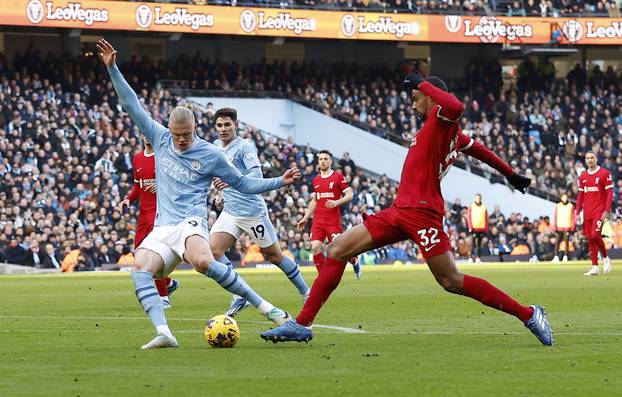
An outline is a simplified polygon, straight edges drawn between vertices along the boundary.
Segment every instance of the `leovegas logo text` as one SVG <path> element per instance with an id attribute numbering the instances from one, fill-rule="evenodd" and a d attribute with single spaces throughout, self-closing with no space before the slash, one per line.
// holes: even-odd
<path id="1" fill-rule="evenodd" d="M 373 17 L 369 15 L 355 17 L 353 14 L 346 14 L 341 17 L 340 25 L 341 33 L 348 37 L 352 37 L 356 33 L 363 34 L 386 35 L 391 35 L 397 38 L 402 38 L 409 35 L 417 35 L 420 31 L 419 23 L 415 22 L 405 22 L 391 16 L 383 16 Z"/>
<path id="2" fill-rule="evenodd" d="M 449 33 L 459 33 L 462 29 L 462 34 L 466 37 L 475 37 L 486 43 L 493 43 L 502 38 L 512 41 L 524 38 L 531 38 L 534 34 L 534 27 L 530 24 L 520 24 L 512 23 L 492 17 L 483 16 L 476 21 L 470 18 L 462 18 L 458 16 L 445 16 L 445 27 Z"/>
<path id="3" fill-rule="evenodd" d="M 26 10 L 26 17 L 31 23 L 38 24 L 44 20 L 51 21 L 55 21 L 78 22 L 87 26 L 91 26 L 97 22 L 109 22 L 109 9 L 101 7 L 84 7 L 82 3 L 78 2 L 70 2 L 65 6 L 56 6 L 54 1 L 46 1 L 44 5 L 40 0 L 32 0 L 27 3 Z"/>
<path id="4" fill-rule="evenodd" d="M 607 25 L 603 26 L 598 26 L 596 22 L 588 21 L 584 24 L 586 25 L 585 34 L 586 38 L 596 38 L 603 39 L 622 38 L 622 21 L 617 21 L 611 22 Z M 603 22 L 608 20 L 603 18 Z"/>
<path id="5" fill-rule="evenodd" d="M 256 12 L 250 9 L 245 9 L 240 15 L 239 21 L 241 27 L 244 32 L 249 33 L 256 31 L 289 31 L 299 35 L 305 32 L 314 32 L 317 28 L 317 22 L 315 18 L 295 17 L 289 12 L 280 11 L 273 15 L 273 12 L 259 11 Z"/>
<path id="6" fill-rule="evenodd" d="M 205 27 L 213 27 L 215 24 L 215 18 L 213 14 L 198 12 L 192 12 L 186 7 L 175 7 L 172 11 L 168 11 L 160 6 L 154 6 L 153 9 L 148 4 L 143 4 L 136 8 L 135 19 L 138 26 L 143 29 L 149 28 L 153 25 L 158 26 L 186 26 L 195 31 Z"/>

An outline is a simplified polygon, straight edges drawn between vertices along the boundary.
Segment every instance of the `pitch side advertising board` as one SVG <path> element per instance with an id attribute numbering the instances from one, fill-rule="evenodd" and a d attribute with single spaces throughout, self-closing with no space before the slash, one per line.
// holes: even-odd
<path id="1" fill-rule="evenodd" d="M 107 1 L 25 0 L 3 0 L 0 16 L 0 25 L 114 30 L 236 35 L 247 36 L 269 36 L 361 40 L 381 40 L 419 42 L 544 44 L 550 41 L 552 30 L 557 29 L 564 33 L 562 42 L 583 45 L 622 45 L 622 19 L 602 18 L 545 18 L 402 14 L 299 10 L 218 6 L 205 6 L 141 2 Z"/>

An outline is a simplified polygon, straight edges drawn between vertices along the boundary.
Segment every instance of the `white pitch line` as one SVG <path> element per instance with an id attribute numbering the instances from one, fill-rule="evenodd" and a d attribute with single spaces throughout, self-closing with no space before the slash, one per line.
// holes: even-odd
<path id="1" fill-rule="evenodd" d="M 145 317 L 123 317 L 101 316 L 23 316 L 10 316 L 0 315 L 0 318 L 15 319 L 57 319 L 80 320 L 102 320 L 106 321 L 123 320 L 139 321 L 148 319 Z M 351 334 L 363 334 L 367 332 L 363 330 L 333 325 L 328 325 L 314 324 L 312 328 L 319 328 L 333 330 Z M 168 320 L 175 321 L 206 321 L 206 319 L 192 318 L 183 318 L 169 317 Z M 273 325 L 273 322 L 261 321 L 252 321 L 238 320 L 239 323 L 269 325 Z"/>

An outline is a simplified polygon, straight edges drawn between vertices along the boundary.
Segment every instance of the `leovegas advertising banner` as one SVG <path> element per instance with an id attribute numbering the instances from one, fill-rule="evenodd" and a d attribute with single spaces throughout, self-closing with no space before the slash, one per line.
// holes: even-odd
<path id="1" fill-rule="evenodd" d="M 429 25 L 435 33 L 430 41 L 435 41 L 485 43 L 544 44 L 550 42 L 552 31 L 556 29 L 562 32 L 562 43 L 581 44 L 602 44 L 617 45 L 622 44 L 622 19 L 602 18 L 538 18 L 516 17 L 477 17 L 451 15 L 447 16 L 429 16 Z"/>
<path id="2" fill-rule="evenodd" d="M 578 44 L 622 44 L 622 19 L 597 18 L 561 19 L 542 18 L 445 16 L 433 15 L 365 13 L 212 6 L 198 6 L 163 3 L 109 1 L 27 0 L 1 0 L 0 25 L 116 30 L 245 35 L 363 40 L 379 40 L 424 42 L 544 44 L 550 41 L 553 25 L 563 32 L 563 42 Z"/>

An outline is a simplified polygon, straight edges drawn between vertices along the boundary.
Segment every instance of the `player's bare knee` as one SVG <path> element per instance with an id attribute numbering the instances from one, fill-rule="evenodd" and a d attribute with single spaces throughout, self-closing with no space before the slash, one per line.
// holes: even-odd
<path id="1" fill-rule="evenodd" d="M 463 276 L 462 278 L 459 272 L 455 274 L 450 274 L 438 276 L 436 278 L 437 282 L 442 286 L 445 291 L 456 294 L 461 294 L 463 289 L 462 287 L 463 281 Z"/>
<path id="2" fill-rule="evenodd" d="M 312 252 L 314 255 L 318 254 L 322 252 L 322 246 L 323 244 L 318 241 L 312 241 Z"/>
<path id="3" fill-rule="evenodd" d="M 209 260 L 209 258 L 203 257 L 196 260 L 191 263 L 193 267 L 197 272 L 205 274 L 208 271 L 212 261 Z"/>
<path id="4" fill-rule="evenodd" d="M 348 255 L 347 254 L 344 250 L 344 246 L 340 242 L 339 238 L 336 238 L 327 248 L 327 256 L 334 259 L 339 260 L 345 260 L 349 259 Z"/>
<path id="5" fill-rule="evenodd" d="M 282 262 L 283 258 L 283 254 L 279 253 L 266 253 L 265 255 L 264 253 L 265 258 L 270 262 L 276 265 L 280 264 Z"/>
<path id="6" fill-rule="evenodd" d="M 223 257 L 225 253 L 224 250 L 221 249 L 217 247 L 211 247 L 212 253 L 215 259 L 216 258 L 221 258 Z"/>

